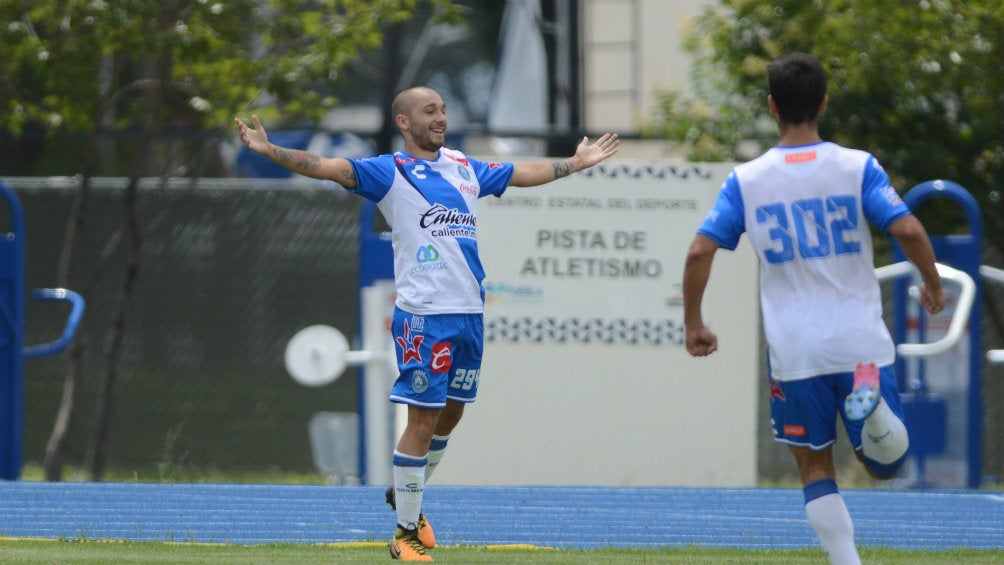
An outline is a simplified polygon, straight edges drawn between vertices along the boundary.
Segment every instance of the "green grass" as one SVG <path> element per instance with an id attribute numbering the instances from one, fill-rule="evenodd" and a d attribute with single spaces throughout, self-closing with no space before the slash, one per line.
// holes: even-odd
<path id="1" fill-rule="evenodd" d="M 55 541 L 37 540 L 0 539 L 0 560 L 6 564 L 84 565 L 93 564 L 166 564 L 189 565 L 207 564 L 276 565 L 298 565 L 348 563 L 362 565 L 391 563 L 385 544 L 374 543 L 331 545 L 305 545 L 283 544 L 257 545 L 196 544 L 148 542 Z M 559 549 L 516 547 L 451 547 L 438 547 L 432 552 L 437 563 L 477 564 L 614 565 L 665 564 L 710 565 L 827 565 L 827 560 L 819 549 L 783 550 L 770 551 L 698 548 L 666 548 L 644 549 L 614 548 L 590 549 Z M 1004 563 L 1004 550 L 961 550 L 926 552 L 865 548 L 861 552 L 863 561 L 871 565 L 997 565 Z"/>

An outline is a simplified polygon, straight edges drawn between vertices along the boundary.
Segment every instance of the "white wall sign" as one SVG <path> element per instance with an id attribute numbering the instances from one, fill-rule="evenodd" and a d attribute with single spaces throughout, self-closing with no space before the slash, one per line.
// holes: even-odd
<path id="1" fill-rule="evenodd" d="M 658 164 L 600 166 L 541 188 L 510 188 L 502 198 L 479 200 L 479 245 L 486 272 L 486 349 L 477 402 L 469 406 L 434 481 L 443 484 L 754 485 L 756 477 L 756 389 L 759 329 L 755 256 L 744 241 L 737 253 L 719 252 L 705 300 L 705 319 L 719 333 L 720 351 L 711 357 L 693 360 L 683 348 L 683 321 L 680 291 L 685 255 L 696 229 L 713 203 L 731 165 L 678 166 Z"/>

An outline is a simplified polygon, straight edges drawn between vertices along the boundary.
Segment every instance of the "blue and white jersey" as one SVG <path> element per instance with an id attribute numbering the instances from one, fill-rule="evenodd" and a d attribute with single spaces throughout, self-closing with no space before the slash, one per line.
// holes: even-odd
<path id="1" fill-rule="evenodd" d="M 872 240 L 866 219 L 886 232 L 890 225 L 910 212 L 889 182 L 888 176 L 872 155 L 828 142 L 773 148 L 757 159 L 736 167 L 724 183 L 716 202 L 698 231 L 724 248 L 734 250 L 745 231 L 759 258 L 761 311 L 768 345 L 771 374 L 777 380 L 797 380 L 819 375 L 853 371 L 858 362 L 876 362 L 880 367 L 894 362 L 895 347 L 883 319 L 880 287 L 874 272 Z"/>
<path id="2" fill-rule="evenodd" d="M 484 307 L 484 290 L 482 284 L 485 274 L 479 257 L 476 233 L 477 199 L 489 195 L 500 196 L 509 185 L 514 169 L 513 163 L 488 163 L 469 158 L 459 151 L 441 148 L 437 160 L 425 160 L 403 153 L 351 160 L 357 183 L 357 192 L 375 203 L 391 227 L 397 297 L 396 305 L 406 312 L 423 315 L 442 314 L 481 313 Z"/>

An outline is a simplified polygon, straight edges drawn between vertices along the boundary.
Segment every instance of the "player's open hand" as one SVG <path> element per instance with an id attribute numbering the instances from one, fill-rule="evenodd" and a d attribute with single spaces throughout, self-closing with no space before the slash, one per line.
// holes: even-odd
<path id="1" fill-rule="evenodd" d="M 606 133 L 594 142 L 590 143 L 588 137 L 584 137 L 578 145 L 575 154 L 575 158 L 578 159 L 582 169 L 590 167 L 604 160 L 613 155 L 618 151 L 620 142 L 617 134 Z"/>
<path id="2" fill-rule="evenodd" d="M 717 350 L 717 338 L 716 334 L 706 327 L 702 326 L 701 327 L 692 329 L 688 327 L 686 331 L 685 344 L 688 352 L 693 356 L 698 357 L 709 355 Z"/>
<path id="3" fill-rule="evenodd" d="M 265 130 L 256 114 L 252 114 L 252 123 L 254 127 L 250 127 L 239 118 L 234 119 L 237 125 L 241 141 L 252 151 L 259 154 L 265 154 L 269 148 L 269 141 Z"/>

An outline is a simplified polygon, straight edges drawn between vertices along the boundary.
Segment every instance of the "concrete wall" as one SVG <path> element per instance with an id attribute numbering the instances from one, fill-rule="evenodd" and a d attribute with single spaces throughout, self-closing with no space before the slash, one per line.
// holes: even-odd
<path id="1" fill-rule="evenodd" d="M 585 124 L 592 130 L 611 130 L 627 133 L 636 132 L 650 105 L 653 90 L 660 88 L 690 92 L 691 57 L 680 49 L 684 31 L 703 8 L 715 3 L 709 0 L 583 0 L 583 68 Z"/>
<path id="2" fill-rule="evenodd" d="M 683 348 L 683 316 L 680 290 L 685 253 L 731 165 L 679 167 L 662 162 L 644 164 L 619 162 L 539 188 L 511 189 L 502 199 L 486 198 L 479 202 L 479 245 L 486 270 L 486 348 L 477 402 L 469 406 L 434 480 L 438 484 L 522 484 L 752 486 L 756 483 L 757 451 L 758 320 L 755 257 L 745 244 L 735 253 L 720 253 L 706 298 L 706 318 L 719 333 L 721 352 L 707 358 L 692 359 Z"/>

